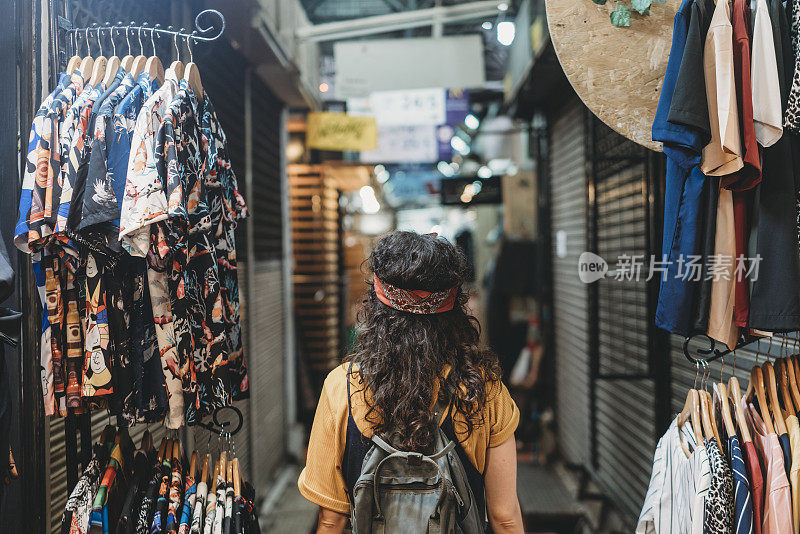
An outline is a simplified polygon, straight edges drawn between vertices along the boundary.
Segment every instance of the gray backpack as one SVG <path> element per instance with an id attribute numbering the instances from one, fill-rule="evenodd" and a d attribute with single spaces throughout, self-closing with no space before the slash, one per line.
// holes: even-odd
<path id="1" fill-rule="evenodd" d="M 398 451 L 377 435 L 372 437 L 372 445 L 364 458 L 360 475 L 353 488 L 351 499 L 351 524 L 353 534 L 483 534 L 487 532 L 485 518 L 481 517 L 464 468 L 458 455 L 454 450 L 456 444 L 447 438 L 441 428 L 437 428 L 437 435 L 433 450 L 439 451 L 429 456 L 420 453 Z"/>

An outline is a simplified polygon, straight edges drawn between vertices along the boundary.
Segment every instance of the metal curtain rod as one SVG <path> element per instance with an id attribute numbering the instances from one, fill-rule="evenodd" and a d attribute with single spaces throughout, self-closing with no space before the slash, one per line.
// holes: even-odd
<path id="1" fill-rule="evenodd" d="M 759 337 L 740 337 L 733 349 L 729 349 L 723 344 L 724 350 L 717 349 L 715 340 L 704 334 L 697 334 L 685 338 L 683 345 L 683 351 L 686 358 L 694 364 L 699 364 L 703 362 L 709 363 L 732 353 L 737 350 L 765 338 Z M 705 337 L 709 342 L 709 347 L 696 349 L 697 356 L 692 356 L 689 349 L 689 342 L 696 337 Z"/>
<path id="2" fill-rule="evenodd" d="M 141 36 L 141 32 L 151 36 L 155 34 L 172 36 L 177 39 L 178 37 L 195 42 L 202 41 L 209 42 L 218 39 L 224 32 L 226 25 L 225 18 L 220 11 L 213 9 L 207 9 L 197 14 L 194 21 L 196 29 L 190 33 L 184 33 L 183 28 L 178 31 L 174 31 L 172 26 L 161 28 L 159 23 L 151 27 L 145 22 L 137 26 L 134 20 L 125 26 L 121 21 L 115 24 L 106 22 L 101 26 L 96 23 L 90 27 L 66 29 L 67 33 L 74 35 L 76 47 L 78 39 L 82 34 L 88 43 L 88 32 L 96 32 L 98 39 L 101 32 L 108 32 L 109 38 L 114 39 L 114 30 L 125 30 L 126 35 L 130 32 Z M 201 24 L 201 19 L 208 15 L 214 15 L 218 20 L 219 30 L 216 35 L 204 35 L 213 30 L 217 24 L 211 24 L 205 28 Z"/>

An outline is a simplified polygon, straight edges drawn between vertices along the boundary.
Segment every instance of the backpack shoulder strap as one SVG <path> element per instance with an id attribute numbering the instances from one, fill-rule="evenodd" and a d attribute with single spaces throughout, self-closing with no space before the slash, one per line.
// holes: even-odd
<path id="1" fill-rule="evenodd" d="M 371 445 L 370 441 L 365 438 L 358 428 L 352 415 L 351 402 L 350 397 L 351 393 L 350 382 L 350 376 L 352 368 L 352 360 L 348 365 L 345 377 L 348 408 L 348 412 L 345 447 L 342 462 L 342 474 L 349 497 L 352 496 L 353 489 L 361 473 L 361 468 L 365 457 Z"/>

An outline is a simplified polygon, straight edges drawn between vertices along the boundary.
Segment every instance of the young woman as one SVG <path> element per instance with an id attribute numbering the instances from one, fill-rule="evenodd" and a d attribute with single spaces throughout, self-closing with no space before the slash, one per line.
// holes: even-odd
<path id="1" fill-rule="evenodd" d="M 464 464 L 474 496 L 486 513 L 494 533 L 523 533 L 522 519 L 516 492 L 516 450 L 514 436 L 520 413 L 501 381 L 497 357 L 479 347 L 479 325 L 466 311 L 467 294 L 462 288 L 464 261 L 452 244 L 433 235 L 421 235 L 411 232 L 395 232 L 379 240 L 368 262 L 374 277 L 360 317 L 359 350 L 327 376 L 315 415 L 305 467 L 297 484 L 304 497 L 320 506 L 318 533 L 342 533 L 350 510 L 348 495 L 360 472 L 360 442 L 377 433 L 400 450 L 426 452 L 432 445 L 436 423 L 459 442 L 456 450 Z M 450 406 L 436 415 L 434 406 Z"/>

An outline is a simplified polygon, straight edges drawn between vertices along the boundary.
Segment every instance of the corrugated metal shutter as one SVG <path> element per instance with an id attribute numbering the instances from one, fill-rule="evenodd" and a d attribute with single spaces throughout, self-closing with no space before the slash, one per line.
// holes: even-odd
<path id="1" fill-rule="evenodd" d="M 632 516 L 638 515 L 649 482 L 655 439 L 655 413 L 654 382 L 649 376 L 649 329 L 648 325 L 646 268 L 643 264 L 640 278 L 625 279 L 605 278 L 597 282 L 598 300 L 598 358 L 595 409 L 596 477 L 618 506 Z M 596 252 L 614 269 L 619 258 L 638 256 L 641 263 L 648 257 L 647 204 L 644 150 L 615 132 L 598 120 L 592 120 L 596 211 Z"/>
<path id="2" fill-rule="evenodd" d="M 577 275 L 578 257 L 586 248 L 586 185 L 585 162 L 585 109 L 575 97 L 551 120 L 550 158 L 552 227 L 554 248 L 553 253 L 553 288 L 557 394 L 557 415 L 558 435 L 562 452 L 569 462 L 577 464 L 588 464 L 590 456 L 589 421 L 589 372 L 587 323 L 587 286 L 580 281 Z"/>

